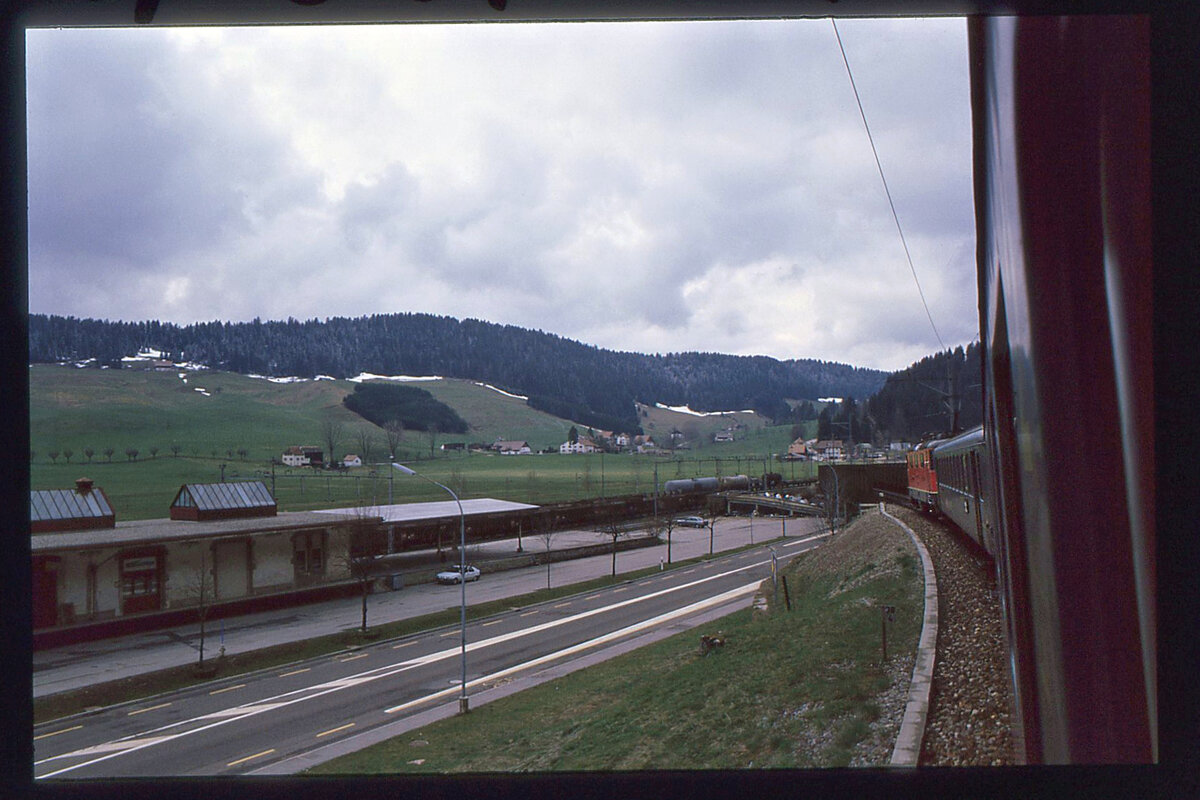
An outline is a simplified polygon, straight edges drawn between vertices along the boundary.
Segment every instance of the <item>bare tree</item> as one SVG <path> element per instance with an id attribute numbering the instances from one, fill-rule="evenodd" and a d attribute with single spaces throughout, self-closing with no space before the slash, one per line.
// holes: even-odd
<path id="1" fill-rule="evenodd" d="M 371 462 L 371 455 L 375 445 L 375 438 L 369 429 L 361 426 L 356 433 L 356 437 L 358 453 L 364 464 Z"/>
<path id="2" fill-rule="evenodd" d="M 68 463 L 74 454 L 73 450 L 69 448 L 63 450 L 63 455 Z"/>
<path id="3" fill-rule="evenodd" d="M 326 447 L 326 464 L 334 463 L 336 450 L 344 436 L 344 427 L 341 422 L 327 415 L 321 422 L 320 427 L 321 438 Z"/>
<path id="4" fill-rule="evenodd" d="M 113 447 L 109 446 L 103 450 L 103 453 L 106 457 L 109 462 L 111 462 L 111 459 L 115 451 Z"/>
<path id="5" fill-rule="evenodd" d="M 658 517 L 656 534 L 660 537 L 665 533 L 667 540 L 667 556 L 666 563 L 672 564 L 672 535 L 675 524 L 674 517 L 669 515 Z"/>
<path id="6" fill-rule="evenodd" d="M 172 444 L 170 447 L 173 456 L 177 458 L 180 452 L 181 448 L 180 444 Z"/>
<path id="7" fill-rule="evenodd" d="M 434 422 L 430 422 L 428 425 L 427 430 L 429 438 L 430 454 L 431 459 L 435 456 L 436 440 L 439 431 L 439 426 Z"/>
<path id="8" fill-rule="evenodd" d="M 86 447 L 83 452 L 89 463 L 90 463 L 95 453 L 94 449 L 90 447 Z"/>
<path id="9" fill-rule="evenodd" d="M 541 529 L 532 517 L 530 523 L 532 533 L 543 543 L 545 554 L 544 558 L 547 572 L 547 589 L 551 589 L 551 577 L 550 573 L 552 558 L 552 543 L 557 531 L 553 530 L 549 525 L 542 523 Z"/>
<path id="10" fill-rule="evenodd" d="M 399 447 L 402 441 L 404 430 L 404 424 L 398 420 L 391 420 L 383 425 L 387 442 L 389 460 L 397 458 Z"/>
<path id="11" fill-rule="evenodd" d="M 601 531 L 612 539 L 612 574 L 615 578 L 616 570 L 617 543 L 619 539 L 627 537 L 630 532 L 618 519 L 614 518 L 606 522 Z"/>
<path id="12" fill-rule="evenodd" d="M 155 446 L 148 449 L 153 459 L 156 459 L 159 448 Z"/>
<path id="13" fill-rule="evenodd" d="M 194 600 L 197 616 L 199 622 L 198 669 L 203 669 L 206 633 L 206 620 L 215 598 L 215 587 L 208 547 L 201 546 L 199 564 L 188 573 L 186 588 L 190 599 Z"/>
<path id="14" fill-rule="evenodd" d="M 367 634 L 368 597 L 373 582 L 376 577 L 379 555 L 378 528 L 374 521 L 361 509 L 355 509 L 354 520 L 350 526 L 345 550 L 339 559 L 341 565 L 359 585 L 361 598 L 361 616 L 360 633 Z"/>
<path id="15" fill-rule="evenodd" d="M 59 455 L 59 451 L 55 450 L 51 450 L 46 454 L 51 458 L 52 462 L 56 462 L 56 460 Z"/>

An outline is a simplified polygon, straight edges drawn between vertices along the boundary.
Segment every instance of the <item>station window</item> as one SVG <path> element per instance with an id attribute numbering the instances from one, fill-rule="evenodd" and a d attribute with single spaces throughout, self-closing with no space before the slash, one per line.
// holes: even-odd
<path id="1" fill-rule="evenodd" d="M 293 540 L 293 563 L 297 572 L 311 574 L 317 574 L 324 571 L 324 535 L 322 531 L 296 534 Z"/>

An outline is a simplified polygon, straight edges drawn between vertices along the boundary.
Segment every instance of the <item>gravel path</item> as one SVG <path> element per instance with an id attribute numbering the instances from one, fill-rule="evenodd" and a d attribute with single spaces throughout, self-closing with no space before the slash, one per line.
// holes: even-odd
<path id="1" fill-rule="evenodd" d="M 908 524 L 927 548 L 934 563 L 939 593 L 939 626 L 936 661 L 929 713 L 920 761 L 922 766 L 977 766 L 1017 764 L 1011 733 L 1013 698 L 1007 663 L 1007 648 L 993 571 L 942 525 L 913 510 L 889 504 L 888 511 Z"/>

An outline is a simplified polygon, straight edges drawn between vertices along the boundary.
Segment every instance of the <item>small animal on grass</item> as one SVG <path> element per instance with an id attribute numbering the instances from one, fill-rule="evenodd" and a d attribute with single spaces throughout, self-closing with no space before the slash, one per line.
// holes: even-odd
<path id="1" fill-rule="evenodd" d="M 714 650 L 724 646 L 726 640 L 721 636 L 713 636 L 705 634 L 700 637 L 700 654 L 705 655 Z"/>

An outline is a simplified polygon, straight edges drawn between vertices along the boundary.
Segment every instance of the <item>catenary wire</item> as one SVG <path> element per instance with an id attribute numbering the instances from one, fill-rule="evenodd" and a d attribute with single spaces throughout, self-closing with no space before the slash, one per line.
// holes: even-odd
<path id="1" fill-rule="evenodd" d="M 853 76 L 836 23 L 836 19 L 831 18 L 834 31 L 860 114 L 866 131 L 894 221 L 921 301 L 931 326 L 943 351 L 946 347 L 934 322 L 920 283 L 886 179 Z"/>

